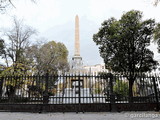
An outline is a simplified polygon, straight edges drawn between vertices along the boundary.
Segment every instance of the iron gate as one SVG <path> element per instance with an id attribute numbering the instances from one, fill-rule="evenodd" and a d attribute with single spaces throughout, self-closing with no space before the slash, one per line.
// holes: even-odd
<path id="1" fill-rule="evenodd" d="M 83 111 L 81 112 L 88 111 L 105 111 L 108 109 L 109 112 L 109 103 L 107 106 L 106 101 L 108 101 L 109 101 L 110 98 L 108 96 L 108 100 L 107 100 L 107 96 L 106 91 L 107 90 L 106 86 L 108 86 L 106 80 L 102 79 L 101 78 L 97 76 L 79 75 L 77 76 L 73 75 L 69 75 L 67 76 L 59 76 L 59 77 L 56 82 L 55 80 L 54 93 L 55 91 L 54 95 L 50 95 L 49 98 L 49 104 L 59 106 L 63 105 L 62 106 L 64 107 L 60 107 L 65 111 L 78 111 L 76 112 Z M 49 77 L 49 81 L 52 81 L 51 78 Z"/>

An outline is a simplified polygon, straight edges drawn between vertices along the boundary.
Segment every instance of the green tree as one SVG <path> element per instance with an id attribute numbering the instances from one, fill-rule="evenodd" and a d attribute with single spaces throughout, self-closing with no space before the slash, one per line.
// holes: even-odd
<path id="1" fill-rule="evenodd" d="M 63 43 L 58 42 L 56 43 L 55 41 L 51 41 L 42 45 L 41 46 L 37 45 L 30 46 L 26 52 L 27 57 L 33 62 L 33 64 L 35 71 L 33 71 L 37 74 L 42 74 L 42 75 L 46 73 L 47 71 L 52 74 L 57 72 L 60 71 L 63 73 L 67 71 L 68 71 L 68 61 L 67 59 L 68 55 L 68 51 L 66 47 Z"/>
<path id="2" fill-rule="evenodd" d="M 30 65 L 32 69 L 34 75 L 44 75 L 48 72 L 51 75 L 55 75 L 54 79 L 49 79 L 49 86 L 48 86 L 51 92 L 53 90 L 53 86 L 58 79 L 58 77 L 57 75 L 60 70 L 62 74 L 68 71 L 69 67 L 68 62 L 67 56 L 68 58 L 68 51 L 64 44 L 59 42 L 51 41 L 50 42 L 42 44 L 36 44 L 29 47 L 28 48 L 26 52 L 26 57 L 29 62 L 30 60 Z M 33 87 L 32 85 L 31 87 Z"/>
<path id="3" fill-rule="evenodd" d="M 3 78 L 5 76 L 5 83 L 6 90 L 6 94 L 11 101 L 15 99 L 13 98 L 16 97 L 16 90 L 20 88 L 21 88 L 25 89 L 26 81 L 25 81 L 20 77 L 18 76 L 23 76 L 27 74 L 29 75 L 29 72 L 31 75 L 30 70 L 30 69 L 27 65 L 20 63 L 15 63 L 10 66 L 5 68 L 1 73 L 1 77 Z M 4 80 L 3 79 L 1 79 L 3 83 Z"/>
<path id="4" fill-rule="evenodd" d="M 157 42 L 158 46 L 158 51 L 160 54 L 160 24 L 157 24 L 157 25 L 154 32 L 154 42 Z"/>
<path id="5" fill-rule="evenodd" d="M 116 80 L 116 82 L 114 86 L 113 85 L 113 90 L 114 92 L 117 96 L 126 97 L 128 96 L 129 90 L 128 83 L 124 81 Z"/>
<path id="6" fill-rule="evenodd" d="M 107 20 L 102 23 L 102 26 L 97 34 L 94 34 L 93 39 L 96 44 L 99 45 L 100 54 L 101 56 L 104 60 L 106 67 L 106 68 L 110 68 L 114 71 L 119 72 L 128 72 L 127 77 L 129 81 L 129 90 L 130 102 L 132 102 L 133 93 L 132 91 L 132 87 L 134 82 L 136 78 L 136 72 L 145 72 L 153 70 L 151 69 L 156 69 L 158 62 L 153 59 L 154 53 L 147 48 L 150 44 L 150 42 L 153 37 L 154 30 L 155 26 L 155 22 L 153 19 L 149 19 L 144 21 L 142 19 L 142 14 L 140 11 L 132 10 L 122 15 L 122 16 L 119 21 L 114 18 L 111 18 Z"/>

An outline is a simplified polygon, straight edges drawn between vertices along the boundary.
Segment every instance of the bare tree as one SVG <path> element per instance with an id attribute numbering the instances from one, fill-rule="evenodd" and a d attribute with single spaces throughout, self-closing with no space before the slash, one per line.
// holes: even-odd
<path id="1" fill-rule="evenodd" d="M 4 50 L 5 50 L 4 54 L 3 54 L 6 61 L 7 67 L 3 70 L 2 75 L 22 75 L 27 74 L 30 69 L 29 68 L 26 63 L 27 60 L 26 59 L 24 54 L 26 49 L 29 45 L 29 41 L 31 38 L 36 32 L 34 29 L 26 25 L 24 25 L 22 20 L 18 20 L 15 16 L 13 19 L 13 24 L 12 28 L 11 28 L 4 32 L 4 38 L 5 46 Z M 8 96 L 10 101 L 11 99 L 17 95 L 15 93 L 17 88 L 23 84 L 23 82 L 19 82 L 16 78 L 10 82 L 6 86 L 6 93 Z M 1 96 L 1 92 L 2 90 L 0 90 L 0 94 Z M 10 63 L 11 65 L 7 64 Z M 0 88 L 1 89 L 1 85 Z"/>
<path id="2" fill-rule="evenodd" d="M 5 63 L 8 63 L 8 60 L 11 60 L 12 64 L 20 62 L 22 63 L 24 60 L 24 55 L 23 55 L 25 50 L 29 45 L 29 41 L 31 37 L 35 34 L 36 34 L 36 31 L 32 28 L 26 25 L 24 25 L 22 20 L 17 20 L 17 19 L 15 16 L 13 19 L 13 28 L 12 28 L 6 32 L 5 31 L 5 35 L 8 39 L 7 38 L 8 43 L 6 43 L 5 52 L 5 56 L 3 57 L 5 57 L 7 62 Z"/>
<path id="3" fill-rule="evenodd" d="M 3 12 L 10 6 L 15 8 L 16 7 L 13 2 L 14 1 L 16 0 L 0 0 L 0 12 Z M 35 3 L 37 1 L 35 0 L 29 0 Z"/>
<path id="4" fill-rule="evenodd" d="M 160 0 L 154 0 L 154 5 L 157 6 L 160 1 Z"/>

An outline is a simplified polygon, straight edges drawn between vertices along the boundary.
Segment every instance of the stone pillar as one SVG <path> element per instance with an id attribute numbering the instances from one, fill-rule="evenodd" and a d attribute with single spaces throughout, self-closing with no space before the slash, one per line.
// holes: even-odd
<path id="1" fill-rule="evenodd" d="M 79 20 L 78 15 L 76 15 L 75 20 L 75 52 L 74 56 L 80 56 L 80 46 L 79 33 Z"/>
<path id="2" fill-rule="evenodd" d="M 82 72 L 83 65 L 82 58 L 80 55 L 80 40 L 79 35 L 80 37 L 79 32 L 79 20 L 78 15 L 76 15 L 75 20 L 75 39 L 74 48 L 75 46 L 74 57 L 73 55 L 72 60 L 70 72 L 74 72 L 78 73 Z"/>

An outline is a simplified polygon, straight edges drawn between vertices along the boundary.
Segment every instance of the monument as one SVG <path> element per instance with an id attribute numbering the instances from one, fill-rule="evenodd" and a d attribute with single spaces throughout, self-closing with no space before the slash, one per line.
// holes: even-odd
<path id="1" fill-rule="evenodd" d="M 75 20 L 75 44 L 74 42 L 75 46 L 74 51 L 74 56 L 72 58 L 70 72 L 76 72 L 80 73 L 82 71 L 83 67 L 82 57 L 80 55 L 80 44 L 79 29 L 79 20 L 78 15 L 76 15 Z"/>
<path id="2" fill-rule="evenodd" d="M 95 92 L 98 91 L 96 87 L 97 86 L 96 79 L 95 77 L 92 78 L 88 77 L 84 77 L 84 73 L 86 72 L 83 65 L 82 58 L 80 55 L 80 45 L 79 24 L 79 20 L 78 15 L 76 15 L 75 20 L 75 32 L 74 51 L 74 55 L 72 58 L 70 70 L 68 74 L 69 74 L 69 77 L 59 77 L 60 81 L 57 82 L 57 85 L 61 86 L 60 85 L 63 83 L 63 90 L 59 90 L 54 96 L 50 98 L 50 103 L 57 103 L 61 104 L 61 103 L 65 104 L 82 103 L 93 103 L 98 101 L 99 102 L 103 102 L 105 101 L 105 97 L 100 95 Z M 102 98 L 97 99 L 98 95 L 99 97 L 101 96 Z M 60 80 L 63 79 L 63 82 Z M 62 88 L 58 88 L 56 89 L 60 89 Z M 97 87 L 100 88 L 100 87 L 101 86 Z M 54 99 L 55 98 L 57 99 Z"/>

